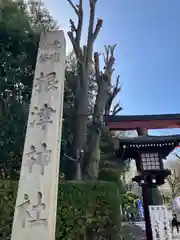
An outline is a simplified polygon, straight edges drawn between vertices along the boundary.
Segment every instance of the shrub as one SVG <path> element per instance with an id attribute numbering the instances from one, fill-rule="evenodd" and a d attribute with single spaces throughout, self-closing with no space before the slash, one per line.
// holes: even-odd
<path id="1" fill-rule="evenodd" d="M 58 240 L 75 239 L 90 239 L 88 240 L 97 239 L 117 239 L 119 233 L 120 219 L 120 211 L 117 185 L 111 182 L 99 182 L 65 182 L 60 184 L 59 193 L 57 213 L 57 226 L 56 235 Z"/>
<path id="2" fill-rule="evenodd" d="M 5 181 L 0 181 L 0 239 L 3 240 L 8 240 L 10 239 L 12 224 L 13 221 L 14 207 L 16 199 L 17 187 L 17 182 L 7 181 L 3 180 Z"/>
<path id="3" fill-rule="evenodd" d="M 64 182 L 59 185 L 57 212 L 56 237 L 57 240 L 76 240 L 111 239 L 118 239 L 120 227 L 120 217 L 118 193 L 117 185 L 111 182 L 104 182 L 98 181 L 96 182 Z M 9 181 L 1 181 L 0 184 L 0 227 L 0 240 L 6 240 L 10 239 L 14 208 L 17 188 L 17 183 Z"/>

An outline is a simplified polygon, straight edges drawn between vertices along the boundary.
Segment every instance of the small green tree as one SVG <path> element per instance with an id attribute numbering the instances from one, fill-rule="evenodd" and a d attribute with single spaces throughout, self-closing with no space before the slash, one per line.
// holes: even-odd
<path id="1" fill-rule="evenodd" d="M 124 209 L 125 209 L 130 213 L 136 213 L 138 209 L 137 207 L 137 203 L 139 198 L 139 196 L 131 192 L 127 191 L 123 194 L 122 203 L 122 205 Z"/>
<path id="2" fill-rule="evenodd" d="M 179 196 L 180 192 L 180 164 L 179 159 L 175 159 L 177 160 L 171 160 L 173 161 L 169 162 L 169 168 L 171 171 L 171 175 L 168 176 L 166 180 L 167 183 L 163 186 L 163 194 L 167 201 L 169 197 L 171 201 L 174 198 Z"/>

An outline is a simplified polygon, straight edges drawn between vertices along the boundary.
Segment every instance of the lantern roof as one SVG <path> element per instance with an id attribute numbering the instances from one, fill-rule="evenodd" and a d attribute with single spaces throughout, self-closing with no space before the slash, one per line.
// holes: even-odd
<path id="1" fill-rule="evenodd" d="M 123 154 L 125 158 L 132 158 L 136 156 L 137 152 L 141 151 L 148 152 L 154 151 L 158 152 L 162 154 L 163 158 L 166 158 L 170 152 L 174 150 L 174 148 L 175 148 L 180 145 L 180 135 L 160 136 L 151 136 L 146 136 L 130 137 L 114 138 L 114 148 L 116 153 L 121 156 L 123 152 Z"/>
<path id="2" fill-rule="evenodd" d="M 158 136 L 142 135 L 144 136 L 132 137 L 123 137 L 119 138 L 119 143 L 122 145 L 126 145 L 131 147 L 135 147 L 139 146 L 139 147 L 143 146 L 147 147 L 156 146 L 169 146 L 173 145 L 176 146 L 180 145 L 180 135 L 174 135 L 162 136 Z M 133 146 L 133 145 L 137 145 L 138 146 Z"/>

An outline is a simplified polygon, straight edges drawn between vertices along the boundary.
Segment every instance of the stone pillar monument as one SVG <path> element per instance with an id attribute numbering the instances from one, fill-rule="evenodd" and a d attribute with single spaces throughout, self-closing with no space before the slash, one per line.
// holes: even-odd
<path id="1" fill-rule="evenodd" d="M 64 78 L 65 64 L 65 40 L 63 31 L 53 31 L 51 32 L 43 33 L 41 37 L 39 47 L 31 100 L 29 114 L 24 150 L 22 161 L 18 192 L 15 209 L 11 240 L 55 240 L 56 211 L 59 169 L 60 146 L 63 108 Z"/>

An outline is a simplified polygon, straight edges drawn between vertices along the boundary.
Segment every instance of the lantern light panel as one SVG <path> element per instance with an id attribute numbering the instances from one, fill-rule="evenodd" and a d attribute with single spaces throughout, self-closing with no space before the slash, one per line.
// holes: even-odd
<path id="1" fill-rule="evenodd" d="M 141 155 L 143 170 L 160 170 L 160 161 L 158 153 L 142 153 Z"/>

